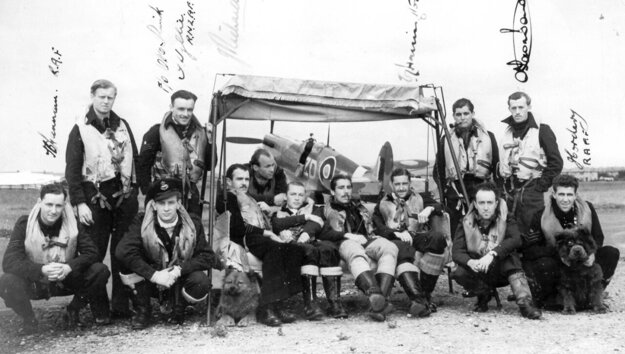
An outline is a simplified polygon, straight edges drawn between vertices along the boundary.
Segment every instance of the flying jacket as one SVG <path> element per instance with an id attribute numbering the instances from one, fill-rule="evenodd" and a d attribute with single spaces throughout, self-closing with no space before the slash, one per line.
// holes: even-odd
<path id="1" fill-rule="evenodd" d="M 29 259 L 35 263 L 44 264 L 48 264 L 53 262 L 62 263 L 67 263 L 74 257 L 76 253 L 78 230 L 77 223 L 72 209 L 69 203 L 65 203 L 60 219 L 61 225 L 58 235 L 54 236 L 49 236 L 45 235 L 40 224 L 41 201 L 38 201 L 29 215 L 26 230 L 26 235 L 24 244 L 26 253 Z"/>
<path id="2" fill-rule="evenodd" d="M 372 220 L 376 234 L 391 240 L 398 239 L 394 232 L 400 232 L 404 230 L 411 232 L 416 232 L 421 231 L 422 225 L 417 223 L 417 214 L 427 207 L 432 206 L 434 209 L 431 215 L 442 215 L 443 210 L 442 205 L 434 200 L 426 193 L 422 193 L 418 194 L 411 190 L 408 201 L 405 201 L 393 194 L 388 194 L 383 197 L 374 209 Z M 403 212 L 397 212 L 397 205 L 405 204 L 402 206 Z"/>
<path id="3" fill-rule="evenodd" d="M 456 134 L 454 127 L 450 133 L 450 139 L 460 167 L 460 176 L 464 176 L 465 173 L 473 174 L 477 177 L 485 180 L 490 178 L 493 167 L 493 148 L 490 136 L 481 123 L 474 119 L 473 125 L 475 133 L 470 135 L 469 146 L 465 147 L 463 139 Z M 451 151 L 448 144 L 445 144 L 444 152 L 445 156 L 445 167 L 447 179 L 454 180 L 458 180 L 459 176 L 454 165 Z"/>
<path id="4" fill-rule="evenodd" d="M 545 203 L 545 208 L 542 214 L 541 221 L 541 229 L 548 245 L 554 247 L 556 246 L 555 238 L 555 234 L 564 230 L 563 226 L 556 216 L 552 206 L 553 198 L 549 198 Z M 592 221 L 591 210 L 587 202 L 583 200 L 578 196 L 574 203 L 574 224 L 578 227 L 587 229 L 590 233 L 592 229 Z"/>

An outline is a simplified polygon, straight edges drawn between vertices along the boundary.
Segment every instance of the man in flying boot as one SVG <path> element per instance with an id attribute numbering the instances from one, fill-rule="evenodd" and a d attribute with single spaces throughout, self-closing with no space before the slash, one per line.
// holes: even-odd
<path id="1" fill-rule="evenodd" d="M 521 246 L 521 238 L 514 215 L 508 214 L 506 202 L 499 198 L 496 186 L 489 181 L 476 186 L 475 199 L 461 225 L 457 229 L 453 244 L 453 259 L 458 266 L 451 276 L 467 290 L 477 294 L 478 300 L 474 312 L 484 312 L 488 310 L 488 303 L 494 288 L 509 284 L 514 295 L 522 316 L 531 319 L 537 319 L 541 318 L 541 313 L 534 305 L 528 283 L 522 268 L 520 259 L 514 251 Z"/>

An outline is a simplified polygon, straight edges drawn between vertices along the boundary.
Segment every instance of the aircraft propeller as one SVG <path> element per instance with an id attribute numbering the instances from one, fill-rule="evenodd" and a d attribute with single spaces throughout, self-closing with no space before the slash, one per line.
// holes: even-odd
<path id="1" fill-rule="evenodd" d="M 224 139 L 228 142 L 238 144 L 260 144 L 264 141 L 262 139 L 247 137 L 227 137 Z"/>

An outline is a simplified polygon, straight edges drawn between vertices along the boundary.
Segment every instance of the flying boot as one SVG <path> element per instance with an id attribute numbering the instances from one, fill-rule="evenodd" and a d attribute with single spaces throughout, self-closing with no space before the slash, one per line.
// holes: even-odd
<path id="1" fill-rule="evenodd" d="M 518 305 L 522 316 L 531 319 L 539 319 L 542 315 L 541 311 L 534 306 L 529 286 L 526 278 L 524 272 L 518 272 L 509 276 L 508 279 L 512 291 L 515 296 L 517 305 Z"/>
<path id="2" fill-rule="evenodd" d="M 150 290 L 150 284 L 145 280 L 135 284 L 135 289 L 131 298 L 135 313 L 132 318 L 131 325 L 132 329 L 137 330 L 145 329 L 150 325 L 152 312 Z"/>
<path id="3" fill-rule="evenodd" d="M 360 274 L 355 280 L 356 286 L 368 296 L 370 306 L 369 317 L 376 321 L 385 321 L 385 316 L 382 311 L 386 308 L 386 299 L 382 293 L 380 288 L 372 271 L 368 270 Z"/>
<path id="4" fill-rule="evenodd" d="M 340 300 L 341 276 L 322 276 L 322 280 L 329 306 L 328 311 L 328 316 L 335 318 L 347 318 L 348 316 L 347 312 L 344 309 Z"/>
<path id="5" fill-rule="evenodd" d="M 323 317 L 323 313 L 320 308 L 317 302 L 316 290 L 316 286 L 317 280 L 316 276 L 308 275 L 302 275 L 303 294 L 304 304 L 304 314 L 307 320 L 313 321 L 317 320 L 321 320 Z"/>
<path id="6" fill-rule="evenodd" d="M 425 317 L 429 316 L 431 312 L 428 303 L 421 286 L 419 279 L 419 273 L 411 271 L 402 272 L 398 277 L 398 281 L 411 301 L 411 304 L 408 313 L 415 317 Z"/>
<path id="7" fill-rule="evenodd" d="M 428 274 L 422 271 L 420 273 L 420 284 L 428 307 L 430 312 L 437 312 L 437 307 L 432 301 L 432 293 L 434 290 L 438 280 L 439 276 L 435 275 Z"/>

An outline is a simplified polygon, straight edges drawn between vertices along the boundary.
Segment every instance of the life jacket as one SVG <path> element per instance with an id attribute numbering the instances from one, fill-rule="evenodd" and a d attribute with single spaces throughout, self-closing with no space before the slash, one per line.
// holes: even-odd
<path id="1" fill-rule="evenodd" d="M 38 264 L 48 264 L 52 262 L 65 263 L 74 258 L 76 254 L 77 244 L 78 228 L 76 220 L 70 204 L 66 202 L 61 216 L 62 222 L 58 237 L 54 237 L 50 238 L 45 236 L 40 228 L 38 219 L 41 208 L 41 199 L 30 212 L 28 219 L 24 244 L 27 257 L 32 261 Z"/>
<path id="2" fill-rule="evenodd" d="M 164 268 L 189 260 L 192 256 L 196 243 L 196 228 L 190 216 L 184 208 L 177 210 L 182 223 L 182 227 L 179 234 L 175 239 L 172 255 L 172 259 L 169 259 L 169 255 L 163 243 L 158 236 L 155 226 L 155 204 L 154 200 L 150 200 L 145 208 L 145 215 L 141 227 L 141 235 L 143 246 L 151 260 L 155 263 L 159 264 Z"/>
<path id="3" fill-rule="evenodd" d="M 306 203 L 295 212 L 297 213 L 292 214 L 289 209 L 285 206 L 280 210 L 276 212 L 275 217 L 278 218 L 284 218 L 292 216 L 303 215 L 308 215 L 312 214 L 314 206 L 314 202 L 311 198 L 307 198 Z M 303 225 L 300 225 L 289 228 L 294 238 L 299 237 L 303 230 Z"/>
<path id="4" fill-rule="evenodd" d="M 399 197 L 395 193 L 385 195 L 379 204 L 379 209 L 386 223 L 386 226 L 395 230 L 407 230 L 411 232 L 415 232 L 422 231 L 422 226 L 424 225 L 418 223 L 418 215 L 423 209 L 423 198 L 418 194 L 411 190 L 408 200 L 405 200 Z"/>
<path id="5" fill-rule="evenodd" d="M 91 182 L 98 186 L 99 183 L 110 180 L 116 177 L 116 173 L 120 174 L 122 184 L 124 193 L 129 192 L 131 183 L 134 178 L 134 169 L 132 144 L 128 127 L 124 121 L 120 119 L 120 125 L 114 132 L 108 127 L 104 133 L 100 133 L 92 124 L 86 125 L 86 117 L 82 117 L 77 120 L 77 124 L 84 147 L 84 157 L 82 170 L 83 180 Z"/>
<path id="6" fill-rule="evenodd" d="M 489 226 L 488 234 L 484 235 L 480 230 L 477 219 L 477 211 L 472 203 L 467 214 L 463 219 L 463 227 L 468 251 L 475 254 L 482 256 L 500 245 L 505 236 L 508 209 L 505 200 L 500 199 L 497 220 Z"/>
<path id="7" fill-rule="evenodd" d="M 545 208 L 541 217 L 541 228 L 542 230 L 548 245 L 555 247 L 555 235 L 564 230 L 564 229 L 555 215 L 552 205 L 553 198 L 549 198 L 545 203 Z M 575 213 L 575 223 L 577 227 L 587 229 L 589 232 L 592 228 L 592 217 L 590 208 L 587 203 L 579 197 L 577 197 L 574 203 Z"/>
<path id="8" fill-rule="evenodd" d="M 255 200 L 249 194 L 236 191 L 237 192 L 233 192 L 237 197 L 237 199 L 243 220 L 248 224 L 260 228 L 267 230 L 271 230 L 270 222 L 268 218 L 262 211 Z"/>
<path id="9" fill-rule="evenodd" d="M 271 201 L 270 204 L 273 204 L 274 197 L 276 194 L 275 190 L 276 184 L 276 176 L 279 171 L 277 167 L 273 178 L 267 182 L 267 185 L 261 187 L 262 191 L 258 190 L 255 179 L 253 167 L 250 164 L 250 172 L 251 176 L 249 185 L 248 192 L 254 199 L 259 200 L 264 200 Z"/>
<path id="10" fill-rule="evenodd" d="M 469 141 L 469 146 L 465 148 L 463 139 L 455 134 L 455 128 L 450 131 L 450 139 L 460 167 L 460 177 L 457 172 L 453 162 L 454 161 L 448 144 L 445 144 L 444 154 L 445 152 L 446 175 L 449 180 L 458 180 L 466 173 L 474 174 L 477 178 L 489 179 L 491 174 L 492 158 L 492 143 L 489 135 L 480 121 L 472 120 L 477 133 L 477 137 L 472 134 Z"/>
<path id="11" fill-rule="evenodd" d="M 500 157 L 500 173 L 504 178 L 508 178 L 515 174 L 519 180 L 530 180 L 542 177 L 542 170 L 546 168 L 547 164 L 545 153 L 539 142 L 539 128 L 530 127 L 523 139 L 513 137 L 513 129 L 509 124 L 505 131 L 502 143 L 503 148 L 503 152 Z M 540 122 L 536 121 L 537 126 L 540 127 Z"/>
<path id="12" fill-rule="evenodd" d="M 207 134 L 200 124 L 196 117 L 192 116 L 189 125 L 193 125 L 195 128 L 190 137 L 180 138 L 171 123 L 167 128 L 165 123 L 168 117 L 171 117 L 171 112 L 167 112 L 160 125 L 159 130 L 161 149 L 157 154 L 154 165 L 153 171 L 157 179 L 174 178 L 183 179 L 183 172 L 186 173 L 191 182 L 196 183 L 201 179 L 205 165 L 204 156 L 208 142 Z"/>
<path id="13" fill-rule="evenodd" d="M 358 233 L 359 226 L 364 226 L 366 234 L 363 236 L 368 237 L 374 236 L 373 227 L 369 213 L 362 203 L 357 203 L 352 201 L 350 207 L 354 208 L 361 218 L 361 225 L 358 226 L 356 230 L 352 230 L 350 225 L 346 221 L 346 210 L 338 210 L 333 208 L 331 202 L 326 203 L 324 207 L 324 214 L 326 221 L 332 229 L 339 232 L 354 233 Z"/>

